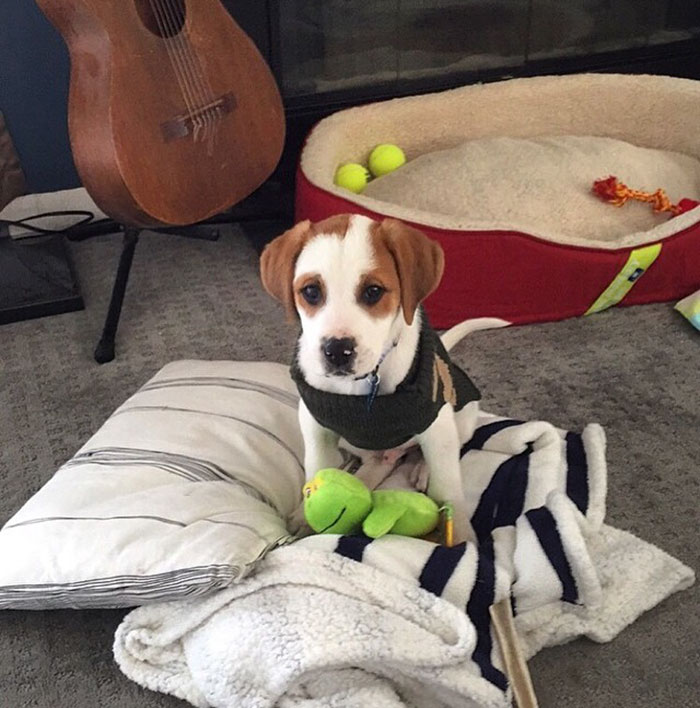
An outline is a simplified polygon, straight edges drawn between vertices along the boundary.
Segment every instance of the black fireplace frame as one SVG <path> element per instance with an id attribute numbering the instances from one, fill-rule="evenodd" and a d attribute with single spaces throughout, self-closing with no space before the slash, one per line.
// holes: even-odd
<path id="1" fill-rule="evenodd" d="M 286 144 L 280 164 L 272 179 L 286 185 L 292 185 L 298 156 L 306 136 L 315 123 L 334 112 L 348 107 L 397 97 L 434 92 L 469 84 L 491 82 L 505 79 L 552 74 L 559 75 L 587 72 L 649 74 L 661 74 L 700 80 L 700 37 L 665 44 L 651 45 L 623 50 L 532 60 L 520 65 L 491 69 L 450 73 L 446 75 L 412 79 L 321 93 L 316 95 L 284 97 L 287 132 Z M 282 29 L 279 25 L 279 5 L 287 0 L 223 0 L 235 19 L 254 41 L 270 65 L 279 85 L 282 86 L 283 64 L 280 50 Z"/>

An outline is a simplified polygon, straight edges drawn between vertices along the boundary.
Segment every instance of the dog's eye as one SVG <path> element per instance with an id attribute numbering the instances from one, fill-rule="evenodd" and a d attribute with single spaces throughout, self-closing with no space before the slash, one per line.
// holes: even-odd
<path id="1" fill-rule="evenodd" d="M 363 291 L 362 296 L 362 300 L 367 304 L 371 305 L 376 304 L 380 300 L 383 295 L 385 291 L 383 288 L 377 285 L 370 285 Z"/>
<path id="2" fill-rule="evenodd" d="M 319 286 L 315 284 L 310 284 L 301 289 L 301 293 L 308 304 L 312 305 L 316 305 L 320 303 L 321 297 L 321 290 Z"/>

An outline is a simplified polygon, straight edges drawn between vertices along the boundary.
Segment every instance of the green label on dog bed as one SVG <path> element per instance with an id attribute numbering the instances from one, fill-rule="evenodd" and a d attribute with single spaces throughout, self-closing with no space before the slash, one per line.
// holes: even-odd
<path id="1" fill-rule="evenodd" d="M 642 275 L 654 262 L 660 253 L 662 246 L 660 243 L 632 250 L 626 264 L 605 290 L 584 314 L 588 315 L 599 312 L 617 304 L 623 299 Z"/>

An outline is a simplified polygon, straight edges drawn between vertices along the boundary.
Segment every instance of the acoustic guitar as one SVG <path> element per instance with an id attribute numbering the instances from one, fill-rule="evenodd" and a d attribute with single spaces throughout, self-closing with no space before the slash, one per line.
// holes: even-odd
<path id="1" fill-rule="evenodd" d="M 283 106 L 272 73 L 250 38 L 239 27 L 218 0 L 37 0 L 38 4 L 66 41 L 70 54 L 69 131 L 75 163 L 85 188 L 104 212 L 116 220 L 132 226 L 181 225 L 198 222 L 242 200 L 270 175 L 280 159 L 284 138 Z"/>

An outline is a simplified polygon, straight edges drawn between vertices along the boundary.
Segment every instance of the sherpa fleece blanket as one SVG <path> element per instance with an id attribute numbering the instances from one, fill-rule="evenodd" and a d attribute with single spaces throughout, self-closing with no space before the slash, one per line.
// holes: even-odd
<path id="1" fill-rule="evenodd" d="M 668 222 L 668 213 L 655 213 L 648 204 L 631 203 L 618 210 L 592 194 L 594 180 L 614 175 L 631 187 L 652 192 L 662 187 L 674 203 L 685 197 L 697 199 L 700 194 L 700 162 L 696 157 L 676 152 L 637 146 L 625 141 L 608 137 L 563 135 L 531 138 L 494 137 L 466 141 L 454 147 L 421 155 L 389 174 L 370 182 L 362 196 L 433 214 L 463 219 L 467 213 L 471 224 L 489 229 L 508 224 L 528 233 L 558 234 L 557 240 L 567 243 L 594 241 L 623 245 L 630 235 L 648 231 Z"/>
<path id="2" fill-rule="evenodd" d="M 485 415 L 471 440 L 462 447 L 462 460 L 471 517 L 478 541 L 449 549 L 423 540 L 389 536 L 373 541 L 363 537 L 314 536 L 270 552 L 252 577 L 207 598 L 145 606 L 130 613 L 116 631 L 114 655 L 124 674 L 147 688 L 175 695 L 199 707 L 254 708 L 386 707 L 509 706 L 511 695 L 488 613 L 491 603 L 510 597 L 525 655 L 584 635 L 598 642 L 609 641 L 644 611 L 693 582 L 693 571 L 651 544 L 603 524 L 606 486 L 605 441 L 601 427 L 590 424 L 582 434 L 561 431 L 546 422 L 522 422 Z"/>

